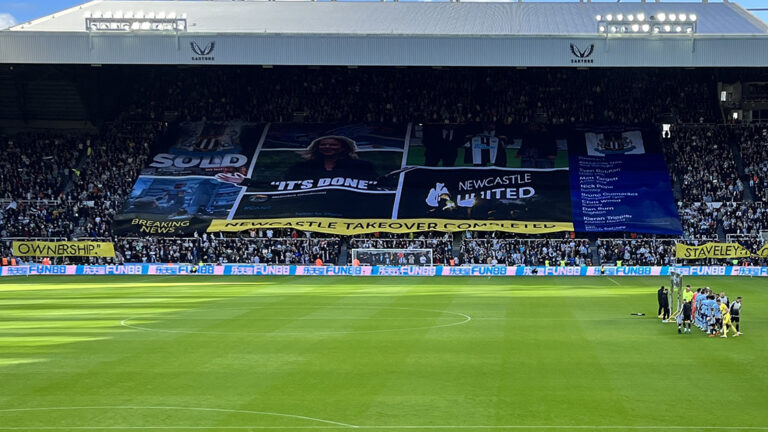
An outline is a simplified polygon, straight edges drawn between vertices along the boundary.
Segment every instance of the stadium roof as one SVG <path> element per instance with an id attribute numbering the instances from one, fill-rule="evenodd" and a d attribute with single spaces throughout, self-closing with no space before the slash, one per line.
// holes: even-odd
<path id="1" fill-rule="evenodd" d="M 730 3 L 581 3 L 442 2 L 388 2 L 234 1 L 148 1 L 96 0 L 64 11 L 12 27 L 10 31 L 59 32 L 85 32 L 84 14 L 131 11 L 186 14 L 188 19 L 187 33 L 257 33 L 358 35 L 363 34 L 438 35 L 594 35 L 596 31 L 595 15 L 644 13 L 648 16 L 675 13 L 695 14 L 698 18 L 698 34 L 722 35 L 727 34 L 768 34 L 767 25 L 737 5 Z"/>
<path id="2" fill-rule="evenodd" d="M 247 1 L 149 1 L 97 0 L 0 31 L 0 63 L 237 64 L 498 66 L 768 66 L 768 26 L 735 3 L 499 3 Z M 696 15 L 695 30 L 692 34 L 599 34 L 596 16 L 641 14 L 647 17 L 675 14 Z M 184 18 L 184 25 L 171 31 L 112 31 L 92 28 L 88 20 L 119 21 L 128 16 Z"/>

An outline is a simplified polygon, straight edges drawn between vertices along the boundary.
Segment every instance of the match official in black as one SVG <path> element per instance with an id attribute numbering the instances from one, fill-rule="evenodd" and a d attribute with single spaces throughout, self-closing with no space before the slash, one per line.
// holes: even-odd
<path id="1" fill-rule="evenodd" d="M 662 309 L 662 320 L 668 320 L 671 314 L 669 300 L 669 291 L 665 288 L 661 287 L 663 288 L 663 294 L 660 300 L 661 305 Z"/>
<path id="2" fill-rule="evenodd" d="M 665 297 L 664 293 L 665 289 L 664 286 L 660 286 L 662 287 L 657 291 L 658 309 L 658 317 L 662 319 L 663 309 L 663 300 L 661 300 Z"/>

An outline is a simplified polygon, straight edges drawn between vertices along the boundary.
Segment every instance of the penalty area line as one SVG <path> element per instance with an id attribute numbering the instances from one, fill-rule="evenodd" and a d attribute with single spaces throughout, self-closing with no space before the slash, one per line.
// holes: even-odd
<path id="1" fill-rule="evenodd" d="M 613 279 L 614 278 L 608 277 L 606 278 L 613 283 L 618 286 L 621 286 L 621 284 Z"/>

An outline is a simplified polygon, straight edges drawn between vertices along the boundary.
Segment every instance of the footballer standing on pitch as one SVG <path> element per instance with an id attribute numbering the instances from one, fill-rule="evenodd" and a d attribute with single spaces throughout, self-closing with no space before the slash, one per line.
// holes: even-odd
<path id="1" fill-rule="evenodd" d="M 682 309 L 682 316 L 680 322 L 678 322 L 678 333 L 691 333 L 692 308 L 692 300 L 688 300 L 684 302 Z"/>
<path id="2" fill-rule="evenodd" d="M 741 334 L 740 329 L 740 312 L 742 301 L 742 297 L 739 296 L 730 306 L 730 310 L 731 320 L 736 329 L 738 334 Z"/>

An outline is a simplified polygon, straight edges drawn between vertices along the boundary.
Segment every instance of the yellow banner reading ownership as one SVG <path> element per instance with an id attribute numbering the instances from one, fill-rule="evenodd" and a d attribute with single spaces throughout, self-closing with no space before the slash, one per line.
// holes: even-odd
<path id="1" fill-rule="evenodd" d="M 768 244 L 765 244 L 758 252 L 758 256 L 765 258 L 768 258 Z"/>
<path id="2" fill-rule="evenodd" d="M 751 252 L 738 243 L 708 243 L 701 246 L 691 246 L 677 243 L 676 248 L 676 258 L 681 259 L 723 258 L 735 258 L 752 256 Z"/>
<path id="3" fill-rule="evenodd" d="M 15 256 L 46 256 L 50 257 L 57 256 L 85 256 L 108 257 L 114 257 L 115 255 L 113 242 L 90 242 L 86 241 L 76 242 L 57 242 L 35 241 L 14 241 L 12 246 Z"/>
<path id="4" fill-rule="evenodd" d="M 365 220 L 328 218 L 289 218 L 285 219 L 253 219 L 231 220 L 213 220 L 208 228 L 208 232 L 235 232 L 253 229 L 280 228 L 293 228 L 318 232 L 344 235 L 383 232 L 403 233 L 425 231 L 445 231 L 449 232 L 470 230 L 479 231 L 498 231 L 533 234 L 566 231 L 573 231 L 573 224 L 569 222 L 539 222 L 458 220 L 438 219 L 404 219 L 400 220 L 380 219 L 369 219 Z"/>

